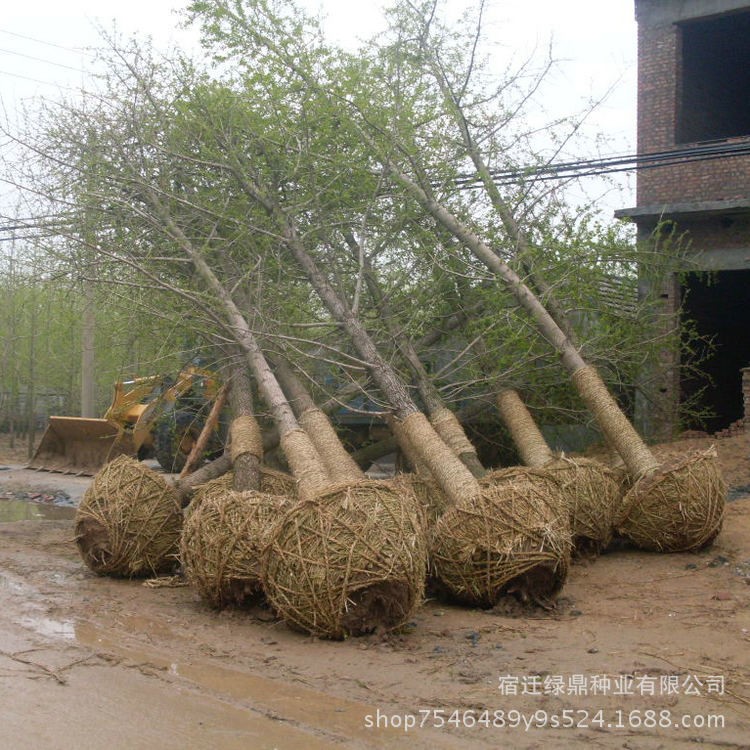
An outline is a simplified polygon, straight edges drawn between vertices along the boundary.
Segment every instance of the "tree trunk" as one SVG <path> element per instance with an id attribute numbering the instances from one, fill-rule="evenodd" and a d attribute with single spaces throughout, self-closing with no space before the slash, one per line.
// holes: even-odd
<path id="1" fill-rule="evenodd" d="M 91 283 L 83 282 L 83 295 L 84 299 L 81 326 L 81 417 L 90 418 L 97 418 L 95 378 L 95 331 L 96 327 L 94 289 Z"/>
<path id="2" fill-rule="evenodd" d="M 274 357 L 271 361 L 277 377 L 302 427 L 307 433 L 322 459 L 332 481 L 338 483 L 357 481 L 364 478 L 364 474 L 357 464 L 345 449 L 326 414 L 318 408 L 309 393 L 294 373 L 289 364 L 280 357 Z"/>
<path id="3" fill-rule="evenodd" d="M 365 281 L 370 294 L 381 317 L 385 322 L 404 360 L 414 376 L 420 396 L 434 428 L 437 433 L 469 470 L 475 478 L 482 478 L 486 473 L 473 446 L 466 435 L 460 423 L 453 414 L 445 405 L 420 359 L 413 343 L 394 323 L 395 317 L 388 303 L 370 263 L 361 253 L 359 244 L 351 232 L 347 231 L 344 238 L 354 254 L 361 259 Z"/>
<path id="4" fill-rule="evenodd" d="M 451 501 L 458 502 L 478 491 L 478 484 L 471 473 L 438 435 L 418 409 L 411 397 L 406 386 L 395 371 L 382 357 L 361 322 L 346 306 L 319 270 L 311 256 L 306 251 L 284 213 L 276 206 L 276 217 L 281 223 L 285 243 L 307 275 L 313 287 L 334 318 L 343 325 L 360 355 L 367 364 L 373 379 L 393 408 L 404 429 L 419 455 Z"/>
<path id="5" fill-rule="evenodd" d="M 468 249 L 506 284 L 510 291 L 536 324 L 541 334 L 559 354 L 563 365 L 571 375 L 574 385 L 582 399 L 597 420 L 599 426 L 623 458 L 630 473 L 636 476 L 646 474 L 658 467 L 659 463 L 619 408 L 596 371 L 589 367 L 577 349 L 541 303 L 509 266 L 496 255 L 492 249 L 393 163 L 386 160 L 386 164 L 392 176 L 405 187 L 439 224 L 450 232 Z"/>
<path id="6" fill-rule="evenodd" d="M 200 485 L 226 474 L 232 467 L 231 457 L 228 448 L 222 456 L 205 465 L 186 477 L 180 478 L 174 482 L 173 486 L 180 500 L 181 506 L 184 508 L 188 506 L 191 500 L 194 489 Z"/>
<path id="7" fill-rule="evenodd" d="M 313 497 L 324 489 L 330 482 L 320 457 L 304 431 L 300 427 L 287 400 L 246 320 L 226 289 L 221 283 L 203 257 L 177 225 L 152 190 L 148 190 L 148 196 L 152 206 L 182 250 L 191 261 L 196 272 L 220 303 L 225 312 L 230 329 L 237 344 L 243 351 L 253 372 L 258 389 L 271 412 L 279 430 L 281 445 L 298 482 L 298 493 L 301 498 Z"/>
<path id="8" fill-rule="evenodd" d="M 220 414 L 224 406 L 226 399 L 228 385 L 226 382 L 218 393 L 210 412 L 200 433 L 188 456 L 184 466 L 177 479 L 181 479 L 193 472 L 195 466 L 199 463 L 209 441 L 219 422 Z"/>
<path id="9" fill-rule="evenodd" d="M 239 491 L 258 490 L 260 486 L 260 469 L 263 453 L 261 432 L 254 415 L 250 377 L 241 360 L 236 366 L 226 369 L 229 376 L 226 380 L 229 386 L 229 399 L 232 416 L 229 441 L 233 470 L 233 488 Z"/>
<path id="10" fill-rule="evenodd" d="M 509 431 L 517 447 L 523 464 L 533 468 L 541 468 L 547 464 L 553 459 L 553 455 L 545 439 L 516 390 L 508 389 L 497 394 L 497 405 L 502 419 Z"/>

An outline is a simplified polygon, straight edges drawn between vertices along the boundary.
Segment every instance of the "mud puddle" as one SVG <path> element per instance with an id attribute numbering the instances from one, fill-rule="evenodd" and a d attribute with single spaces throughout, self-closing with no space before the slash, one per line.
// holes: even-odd
<path id="1" fill-rule="evenodd" d="M 21 500 L 0 498 L 0 523 L 30 520 L 70 520 L 74 519 L 76 511 L 74 507 Z"/>
<path id="2" fill-rule="evenodd" d="M 402 732 L 388 729 L 375 733 L 364 725 L 364 716 L 374 713 L 375 707 L 362 702 L 333 696 L 300 684 L 285 682 L 202 659 L 179 658 L 179 652 L 171 653 L 143 642 L 140 637 L 158 623 L 142 617 L 118 619 L 116 627 L 81 619 L 56 619 L 46 616 L 27 615 L 19 619 L 19 625 L 46 639 L 60 640 L 83 648 L 97 658 L 105 656 L 114 669 L 136 670 L 140 676 L 151 678 L 153 687 L 158 687 L 162 703 L 175 690 L 184 697 L 199 702 L 203 708 L 218 707 L 231 714 L 237 726 L 233 728 L 234 740 L 244 739 L 248 746 L 308 750 L 346 745 L 354 747 L 401 747 L 405 739 Z M 444 737 L 428 735 L 413 743 L 413 747 L 454 747 Z M 140 704 L 141 696 L 127 695 L 127 686 L 121 685 L 121 699 L 126 704 Z M 236 747 L 224 737 L 221 747 Z M 167 629 L 162 626 L 163 636 Z"/>

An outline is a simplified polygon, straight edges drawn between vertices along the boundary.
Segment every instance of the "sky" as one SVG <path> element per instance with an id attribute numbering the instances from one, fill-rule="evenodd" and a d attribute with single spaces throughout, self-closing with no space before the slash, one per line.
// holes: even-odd
<path id="1" fill-rule="evenodd" d="M 608 96 L 586 123 L 586 135 L 592 142 L 602 135 L 606 139 L 601 147 L 602 155 L 626 154 L 635 152 L 636 96 L 636 29 L 632 0 L 488 0 L 487 31 L 499 43 L 498 58 L 511 55 L 520 60 L 535 50 L 546 50 L 549 43 L 559 64 L 553 75 L 554 87 L 543 103 L 550 116 L 578 111 L 587 100 Z M 25 0 L 6 7 L 0 18 L 0 118 L 13 120 L 23 106 L 32 106 L 41 97 L 52 98 L 81 88 L 97 65 L 89 50 L 100 43 L 99 29 L 117 30 L 127 36 L 134 33 L 151 37 L 158 48 L 176 44 L 188 49 L 198 49 L 197 31 L 178 29 L 175 11 L 184 4 L 179 0 Z M 302 5 L 322 17 L 327 35 L 343 45 L 354 45 L 357 39 L 368 37 L 383 26 L 381 3 L 370 0 L 302 0 Z M 603 214 L 633 203 L 634 178 L 623 177 L 621 191 L 601 198 Z M 456 10 L 468 5 L 467 0 L 447 0 Z M 4 195 L 0 187 L 0 204 Z"/>

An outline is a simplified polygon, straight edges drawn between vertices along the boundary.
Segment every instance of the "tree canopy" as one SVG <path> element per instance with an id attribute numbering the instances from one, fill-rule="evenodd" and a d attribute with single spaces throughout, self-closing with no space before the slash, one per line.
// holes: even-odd
<path id="1" fill-rule="evenodd" d="M 544 156 L 524 114 L 550 68 L 550 61 L 494 72 L 486 55 L 481 3 L 459 24 L 446 22 L 439 1 L 396 0 L 388 10 L 389 30 L 352 53 L 328 44 L 316 23 L 291 3 L 268 0 L 196 0 L 189 4 L 185 19 L 200 26 L 208 58 L 200 64 L 175 51 L 164 58 L 139 41 L 108 40 L 107 74 L 99 91 L 49 106 L 12 137 L 25 149 L 26 160 L 5 167 L 42 221 L 30 246 L 46 271 L 23 276 L 4 265 L 0 282 L 14 287 L 1 312 L 15 322 L 29 299 L 28 280 L 47 306 L 77 283 L 96 285 L 99 336 L 107 342 L 109 362 L 157 365 L 161 353 L 206 347 L 218 358 L 224 345 L 241 340 L 232 304 L 269 353 L 284 353 L 306 377 L 318 399 L 334 394 L 338 386 L 353 380 L 376 406 L 388 409 L 389 397 L 366 377 L 367 358 L 356 340 L 356 330 L 367 336 L 378 356 L 413 385 L 412 397 L 426 399 L 410 355 L 420 361 L 438 397 L 457 406 L 510 386 L 523 389 L 550 420 L 584 419 L 580 404 L 559 374 L 558 356 L 533 329 L 517 301 L 471 251 L 451 222 L 480 237 L 533 291 L 627 403 L 643 380 L 644 365 L 665 347 L 679 345 L 675 332 L 662 330 L 652 300 L 637 298 L 638 267 L 656 275 L 672 273 L 677 254 L 657 244 L 636 244 L 626 227 L 602 223 L 593 209 L 568 204 L 562 181 L 540 180 L 521 168 L 537 166 L 577 135 L 581 116 L 549 124 Z M 45 366 L 44 387 L 56 390 L 58 379 L 76 380 L 75 336 L 57 319 L 66 336 L 45 333 L 66 367 Z M 31 340 L 15 324 L 4 329 L 14 341 Z M 66 311 L 76 319 L 80 293 Z M 124 338 L 113 334 L 124 321 Z M 70 396 L 63 408 L 76 409 Z M 101 369 L 110 378 L 116 367 Z"/>

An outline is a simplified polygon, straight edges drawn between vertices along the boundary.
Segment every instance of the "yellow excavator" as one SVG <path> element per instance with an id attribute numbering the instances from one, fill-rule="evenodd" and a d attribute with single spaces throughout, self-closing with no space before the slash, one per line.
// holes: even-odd
<path id="1" fill-rule="evenodd" d="M 182 368 L 176 379 L 162 375 L 147 376 L 115 383 L 112 403 L 101 419 L 58 416 L 53 416 L 28 467 L 32 469 L 82 475 L 93 475 L 106 463 L 122 454 L 142 459 L 155 456 L 165 471 L 179 472 L 199 435 L 212 404 L 216 400 L 220 385 L 214 371 L 192 364 Z M 223 426 L 221 422 L 209 441 L 206 454 L 213 455 L 221 452 Z"/>

